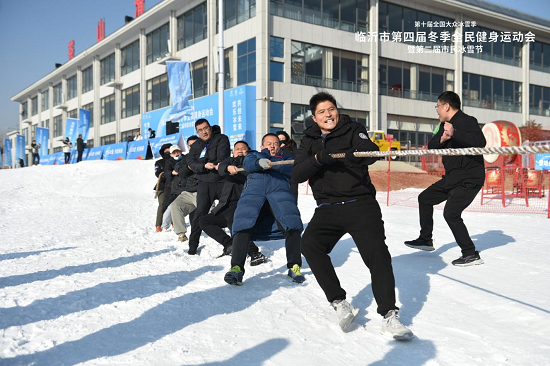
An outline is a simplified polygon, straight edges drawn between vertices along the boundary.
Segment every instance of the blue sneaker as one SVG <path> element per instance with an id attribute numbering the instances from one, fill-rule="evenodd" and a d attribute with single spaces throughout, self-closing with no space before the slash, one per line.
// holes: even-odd
<path id="1" fill-rule="evenodd" d="M 241 286 L 244 273 L 238 265 L 236 265 L 231 267 L 230 271 L 225 274 L 224 278 L 225 282 L 231 285 L 236 285 Z"/>
<path id="2" fill-rule="evenodd" d="M 305 277 L 302 275 L 300 271 L 301 269 L 299 265 L 295 264 L 288 272 L 288 278 L 297 283 L 302 283 L 305 281 Z"/>

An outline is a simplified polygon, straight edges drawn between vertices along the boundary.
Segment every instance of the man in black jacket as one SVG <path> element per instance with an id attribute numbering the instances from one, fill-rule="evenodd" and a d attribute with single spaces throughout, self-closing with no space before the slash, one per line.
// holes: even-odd
<path id="1" fill-rule="evenodd" d="M 457 266 L 466 266 L 482 264 L 483 262 L 470 237 L 461 217 L 462 212 L 469 206 L 483 186 L 485 177 L 484 160 L 480 154 L 479 156 L 443 156 L 443 163 L 445 170 L 445 176 L 422 192 L 418 197 L 420 222 L 421 229 L 419 239 L 404 242 L 408 247 L 428 251 L 434 251 L 432 238 L 433 224 L 433 206 L 447 200 L 443 215 L 450 228 L 457 243 L 461 248 L 462 256 L 451 263 Z M 436 134 L 428 143 L 429 149 L 463 148 L 472 147 L 485 147 L 486 141 L 476 119 L 462 112 L 460 98 L 456 93 L 448 91 L 441 94 L 438 98 L 436 108 L 441 123 Z"/>
<path id="2" fill-rule="evenodd" d="M 364 262 L 371 271 L 372 288 L 378 307 L 377 312 L 384 317 L 383 331 L 390 334 L 396 339 L 407 339 L 412 337 L 412 332 L 399 322 L 397 313 L 398 309 L 395 304 L 395 283 L 390 253 L 385 243 L 385 234 L 381 211 L 375 197 L 376 192 L 368 173 L 368 165 L 373 164 L 377 158 L 357 158 L 352 153 L 359 151 L 377 151 L 378 147 L 369 139 L 365 127 L 353 121 L 347 115 L 339 115 L 334 97 L 322 91 L 309 99 L 312 116 L 316 124 L 305 130 L 295 161 L 292 175 L 299 183 L 308 180 L 318 206 L 302 237 L 301 250 L 326 297 L 336 311 L 341 329 L 346 331 L 360 311 L 346 301 L 346 292 L 341 286 L 331 261 L 329 254 L 344 234 L 349 233 L 352 237 Z M 345 153 L 345 159 L 335 159 L 330 155 L 334 153 Z"/>
<path id="3" fill-rule="evenodd" d="M 155 162 L 155 175 L 158 179 L 157 185 L 153 188 L 159 192 L 157 196 L 158 200 L 158 206 L 156 218 L 156 232 L 162 232 L 162 221 L 164 210 L 164 193 L 166 178 L 164 172 L 164 170 L 166 163 L 170 158 L 170 151 L 171 144 L 167 143 L 162 145 L 159 151 L 161 158 Z"/>
<path id="4" fill-rule="evenodd" d="M 245 183 L 248 175 L 247 171 L 238 171 L 238 168 L 242 168 L 243 161 L 249 150 L 249 145 L 244 141 L 239 141 L 235 143 L 233 150 L 233 157 L 229 157 L 219 164 L 217 171 L 225 180 L 222 193 L 218 204 L 211 212 L 200 219 L 200 225 L 202 230 L 209 236 L 224 246 L 222 256 L 227 255 L 231 255 L 232 247 L 232 237 L 226 234 L 224 228 L 228 227 L 231 232 L 233 222 L 234 214 Z M 267 261 L 267 257 L 261 253 L 255 243 L 250 240 L 248 251 L 251 261 L 252 266 L 258 265 Z"/>
<path id="5" fill-rule="evenodd" d="M 208 213 L 215 199 L 219 199 L 222 192 L 225 179 L 218 174 L 216 167 L 218 164 L 230 156 L 230 149 L 229 140 L 227 136 L 221 133 L 219 126 L 211 126 L 209 122 L 205 119 L 198 119 L 195 124 L 196 131 L 200 139 L 193 144 L 190 150 L 188 164 L 195 174 L 199 182 L 197 188 L 197 207 L 191 225 L 191 234 L 189 240 L 189 254 L 193 255 L 197 253 L 201 231 L 199 220 Z"/>
<path id="6" fill-rule="evenodd" d="M 86 145 L 83 140 L 82 135 L 83 134 L 79 134 L 77 140 L 77 154 L 78 152 L 77 159 L 77 163 L 81 161 L 82 161 L 82 157 L 84 149 L 85 149 Z"/>
<path id="7" fill-rule="evenodd" d="M 189 215 L 190 222 L 193 222 L 193 218 L 197 203 L 197 189 L 198 181 L 195 175 L 188 165 L 189 154 L 187 154 L 175 166 L 176 175 L 172 183 L 172 194 L 177 196 L 170 206 L 172 220 L 174 224 L 174 228 L 180 242 L 184 242 L 188 240 L 186 235 L 187 231 L 187 226 L 184 218 Z M 189 148 L 198 140 L 198 136 L 192 135 L 186 140 Z"/>

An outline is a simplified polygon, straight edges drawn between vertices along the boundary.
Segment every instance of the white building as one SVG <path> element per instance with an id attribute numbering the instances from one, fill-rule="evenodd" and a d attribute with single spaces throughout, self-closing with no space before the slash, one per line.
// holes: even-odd
<path id="1" fill-rule="evenodd" d="M 256 85 L 256 139 L 269 131 L 284 129 L 299 141 L 309 111 L 308 102 L 311 96 L 323 88 L 334 95 L 342 112 L 373 129 L 386 130 L 404 143 L 419 147 L 427 142 L 438 119 L 434 107 L 437 96 L 445 90 L 453 90 L 461 96 L 464 112 L 475 116 L 481 124 L 504 119 L 519 125 L 533 119 L 550 130 L 550 21 L 478 0 L 420 0 L 414 1 L 348 0 L 225 0 L 225 59 L 226 89 L 245 84 Z M 49 153 L 60 151 L 67 117 L 75 116 L 78 107 L 93 110 L 89 147 L 124 141 L 140 129 L 142 113 L 170 105 L 165 60 L 182 60 L 191 62 L 195 97 L 216 93 L 217 0 L 165 0 L 12 97 L 12 101 L 20 103 L 20 128 L 29 148 L 37 126 L 50 128 Z M 357 32 L 376 33 L 389 41 L 364 42 Z M 419 31 L 436 38 L 436 43 L 418 38 Z M 435 52 L 451 45 L 457 47 L 458 52 Z M 535 42 L 526 42 L 528 32 L 535 35 Z M 521 42 L 506 42 L 507 37 L 518 39 L 521 31 Z M 442 42 L 447 31 L 454 42 Z M 414 41 L 404 40 L 413 31 Z M 478 44 L 482 46 L 482 53 L 476 53 Z M 421 54 L 419 46 L 429 46 Z"/>

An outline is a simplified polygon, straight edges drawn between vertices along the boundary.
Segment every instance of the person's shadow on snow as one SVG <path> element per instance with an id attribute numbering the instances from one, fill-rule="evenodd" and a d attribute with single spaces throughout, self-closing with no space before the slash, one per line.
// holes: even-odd
<path id="1" fill-rule="evenodd" d="M 261 365 L 265 361 L 269 360 L 271 357 L 285 349 L 290 343 L 288 340 L 280 338 L 276 338 L 264 342 L 258 345 L 239 353 L 227 360 L 216 362 L 211 362 L 193 366 L 232 366 L 237 365 L 241 366 L 252 365 Z M 258 355 L 262 355 L 263 357 L 258 358 Z"/>
<path id="2" fill-rule="evenodd" d="M 63 343 L 46 350 L 27 355 L 18 356 L 1 360 L 3 365 L 25 365 L 29 364 L 42 365 L 64 364 L 72 365 L 104 357 L 110 357 L 119 355 L 129 352 L 212 317 L 218 315 L 240 312 L 262 299 L 269 297 L 272 292 L 288 281 L 280 274 L 286 272 L 286 266 L 245 279 L 245 288 L 241 288 L 224 284 L 218 287 L 196 292 L 190 292 L 176 298 L 172 298 L 146 311 L 139 317 L 128 322 L 116 324 L 88 335 L 78 340 Z M 272 347 L 266 347 L 263 354 L 255 354 L 257 365 L 273 356 Z M 230 328 L 225 330 L 232 340 L 235 336 L 234 331 Z M 186 282 L 190 282 L 194 279 L 190 275 Z M 282 350 L 282 345 L 278 343 L 278 347 Z M 224 282 L 220 277 L 220 283 Z"/>

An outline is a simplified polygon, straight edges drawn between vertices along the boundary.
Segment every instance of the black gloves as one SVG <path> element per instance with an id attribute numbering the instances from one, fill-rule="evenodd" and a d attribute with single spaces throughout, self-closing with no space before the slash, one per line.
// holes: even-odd
<path id="1" fill-rule="evenodd" d="M 331 157 L 329 152 L 325 149 L 319 151 L 316 155 L 317 160 L 320 164 L 327 165 L 332 165 L 337 163 L 338 159 Z"/>

